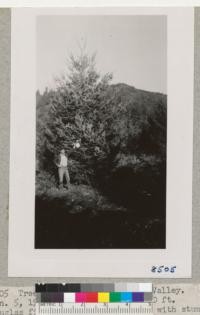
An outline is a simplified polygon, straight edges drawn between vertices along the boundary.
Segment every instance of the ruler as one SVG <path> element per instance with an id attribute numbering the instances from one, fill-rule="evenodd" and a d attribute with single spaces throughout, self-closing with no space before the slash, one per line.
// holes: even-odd
<path id="1" fill-rule="evenodd" d="M 95 315 L 102 314 L 139 314 L 143 315 L 148 314 L 153 315 L 153 308 L 151 303 L 94 303 L 57 303 L 36 303 L 36 315 L 42 315 L 44 314 L 49 315 L 58 314 L 62 315 L 69 314 L 77 314 L 75 315 L 84 314 L 91 314 Z"/>

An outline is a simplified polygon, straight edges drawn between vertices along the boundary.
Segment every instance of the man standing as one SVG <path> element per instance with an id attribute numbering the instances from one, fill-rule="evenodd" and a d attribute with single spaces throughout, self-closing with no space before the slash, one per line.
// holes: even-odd
<path id="1" fill-rule="evenodd" d="M 70 179 L 68 169 L 68 159 L 64 149 L 63 148 L 60 152 L 59 157 L 59 162 L 60 163 L 56 164 L 58 168 L 59 182 L 59 187 L 61 188 L 63 187 L 63 183 L 64 177 L 65 177 L 67 184 L 67 188 L 71 187 L 70 186 Z"/>

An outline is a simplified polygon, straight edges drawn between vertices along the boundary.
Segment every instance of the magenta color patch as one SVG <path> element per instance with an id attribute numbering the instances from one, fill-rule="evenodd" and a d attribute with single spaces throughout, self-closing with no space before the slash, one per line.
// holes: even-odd
<path id="1" fill-rule="evenodd" d="M 75 292 L 75 302 L 78 303 L 84 303 L 86 300 L 86 294 L 81 292 L 77 292 L 76 294 Z"/>

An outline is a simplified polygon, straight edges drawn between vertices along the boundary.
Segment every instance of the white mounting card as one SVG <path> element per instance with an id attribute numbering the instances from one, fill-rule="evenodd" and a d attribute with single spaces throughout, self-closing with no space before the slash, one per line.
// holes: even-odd
<path id="1" fill-rule="evenodd" d="M 194 8 L 113 8 L 94 8 L 20 8 L 12 9 L 11 56 L 11 126 L 10 149 L 10 185 L 9 208 L 9 276 L 16 277 L 127 277 L 174 278 L 191 277 L 192 229 L 192 155 L 193 133 L 193 113 L 194 31 Z M 49 17 L 61 16 L 66 18 L 89 16 L 102 17 L 107 16 L 129 18 L 139 16 L 165 16 L 167 24 L 167 129 L 167 176 L 166 209 L 166 248 L 138 249 L 110 249 L 50 249 L 34 248 L 35 226 L 35 184 L 36 108 L 36 79 L 37 75 L 36 66 L 37 18 L 42 16 Z"/>

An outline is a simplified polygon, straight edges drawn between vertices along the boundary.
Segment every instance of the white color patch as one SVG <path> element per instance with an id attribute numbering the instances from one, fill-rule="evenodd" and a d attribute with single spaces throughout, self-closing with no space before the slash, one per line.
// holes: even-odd
<path id="1" fill-rule="evenodd" d="M 152 283 L 139 283 L 139 292 L 152 292 Z"/>
<path id="2" fill-rule="evenodd" d="M 64 303 L 75 303 L 75 293 L 64 293 Z"/>

